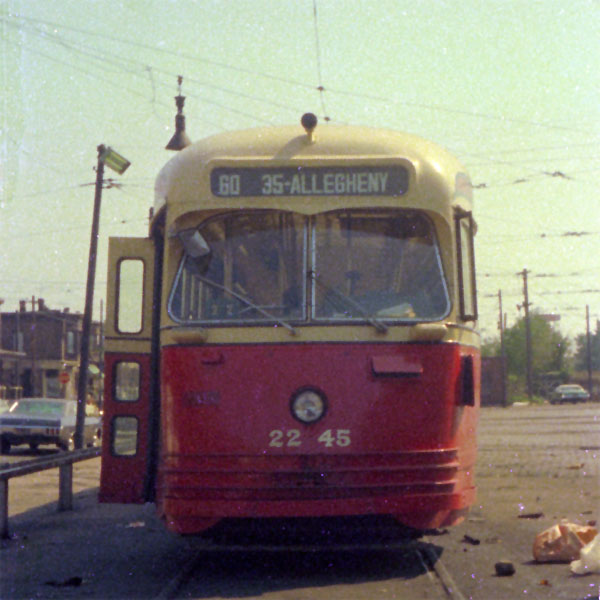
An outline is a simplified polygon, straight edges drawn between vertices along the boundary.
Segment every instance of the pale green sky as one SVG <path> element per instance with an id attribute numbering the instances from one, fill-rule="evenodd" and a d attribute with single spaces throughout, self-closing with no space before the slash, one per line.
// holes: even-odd
<path id="1" fill-rule="evenodd" d="M 584 331 L 585 304 L 589 304 L 594 319 L 600 318 L 600 70 L 600 2 L 596 0 L 417 1 L 365 0 L 231 0 L 227 1 L 69 0 L 0 0 L 0 29 L 2 33 L 2 134 L 0 150 L 0 297 L 5 298 L 4 310 L 17 309 L 19 299 L 40 296 L 53 308 L 83 309 L 97 144 L 110 144 L 133 162 L 121 181 L 123 188 L 104 191 L 95 301 L 96 311 L 105 294 L 106 242 L 109 235 L 145 235 L 154 177 L 171 154 L 163 148 L 172 134 L 177 74 L 183 74 L 188 133 L 194 140 L 221 131 L 270 124 L 296 124 L 303 112 L 312 111 L 337 123 L 353 123 L 410 131 L 447 147 L 463 161 L 476 186 L 477 241 L 481 323 L 484 336 L 496 335 L 497 293 L 502 288 L 509 326 L 518 315 L 516 305 L 522 301 L 522 280 L 515 274 L 526 266 L 530 271 L 530 300 L 539 311 L 561 313 L 560 331 L 571 336 Z"/>

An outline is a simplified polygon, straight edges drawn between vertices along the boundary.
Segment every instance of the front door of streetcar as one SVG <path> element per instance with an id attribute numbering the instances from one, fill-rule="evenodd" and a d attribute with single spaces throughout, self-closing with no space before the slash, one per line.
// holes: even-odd
<path id="1" fill-rule="evenodd" d="M 152 353 L 153 307 L 153 286 L 155 271 L 155 253 L 153 240 L 149 238 L 111 238 L 109 243 L 107 309 L 104 361 L 105 368 L 103 417 L 104 425 L 100 494 L 100 501 L 126 503 L 143 502 L 150 499 L 152 492 L 149 482 L 153 479 L 153 449 L 151 444 L 153 416 L 153 391 L 155 387 Z"/>

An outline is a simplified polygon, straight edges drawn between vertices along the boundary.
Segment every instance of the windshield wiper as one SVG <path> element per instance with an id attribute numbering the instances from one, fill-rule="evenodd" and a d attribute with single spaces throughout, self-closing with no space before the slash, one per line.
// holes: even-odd
<path id="1" fill-rule="evenodd" d="M 297 335 L 297 331 L 290 324 L 270 313 L 262 307 L 254 303 L 249 299 L 229 288 L 203 276 L 198 274 L 194 274 L 194 277 L 206 284 L 221 290 L 231 295 L 245 304 L 249 307 L 256 310 L 260 313 L 268 318 L 273 320 L 288 330 L 291 335 Z"/>
<path id="2" fill-rule="evenodd" d="M 310 271 L 310 275 L 315 282 L 320 285 L 329 293 L 331 293 L 336 296 L 351 307 L 355 309 L 366 319 L 368 323 L 375 327 L 376 330 L 381 333 L 386 333 L 388 329 L 388 325 L 376 318 L 371 314 L 359 303 L 339 290 L 326 284 L 314 271 Z"/>

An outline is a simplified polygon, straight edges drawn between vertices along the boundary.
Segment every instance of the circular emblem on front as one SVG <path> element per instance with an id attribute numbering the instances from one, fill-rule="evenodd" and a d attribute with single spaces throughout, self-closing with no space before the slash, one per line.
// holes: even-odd
<path id="1" fill-rule="evenodd" d="M 291 410 L 293 417 L 303 423 L 308 424 L 314 423 L 323 417 L 327 408 L 325 395 L 319 390 L 312 388 L 302 388 L 293 395 L 291 401 Z"/>

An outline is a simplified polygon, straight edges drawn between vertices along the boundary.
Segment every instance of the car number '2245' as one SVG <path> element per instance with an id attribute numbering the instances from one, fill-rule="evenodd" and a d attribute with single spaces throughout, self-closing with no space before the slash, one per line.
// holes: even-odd
<path id="1" fill-rule="evenodd" d="M 288 430 L 272 430 L 269 434 L 270 441 L 268 446 L 277 448 L 286 447 L 298 447 L 302 445 L 301 431 L 296 429 Z M 351 442 L 351 434 L 350 430 L 344 429 L 336 429 L 338 430 L 326 429 L 316 440 L 328 448 L 335 446 L 342 447 L 350 446 Z"/>

